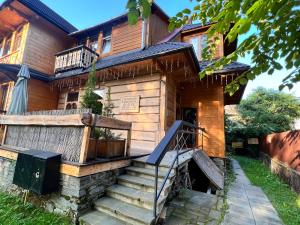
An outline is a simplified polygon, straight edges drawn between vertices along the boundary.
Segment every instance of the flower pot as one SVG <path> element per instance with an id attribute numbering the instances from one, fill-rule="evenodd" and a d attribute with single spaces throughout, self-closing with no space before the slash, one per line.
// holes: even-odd
<path id="1" fill-rule="evenodd" d="M 87 160 L 92 160 L 96 159 L 97 155 L 97 140 L 93 138 L 90 138 L 89 141 L 88 151 L 87 156 Z"/>
<path id="2" fill-rule="evenodd" d="M 106 140 L 100 139 L 99 141 L 98 139 L 97 150 L 97 156 L 101 158 L 112 158 L 124 156 L 125 148 L 125 140 L 121 139 L 111 140 Z"/>

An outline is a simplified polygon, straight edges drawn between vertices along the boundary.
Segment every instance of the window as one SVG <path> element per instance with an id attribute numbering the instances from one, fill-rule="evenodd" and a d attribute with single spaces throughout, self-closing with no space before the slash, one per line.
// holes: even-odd
<path id="1" fill-rule="evenodd" d="M 198 60 L 201 60 L 202 56 L 202 52 L 205 47 L 207 47 L 207 35 L 205 34 L 201 34 L 203 35 L 191 37 L 188 42 L 193 45 L 195 52 L 197 56 Z"/>
<path id="2" fill-rule="evenodd" d="M 69 109 L 77 109 L 77 107 L 79 96 L 79 92 L 70 92 L 67 94 L 66 107 L 64 108 Z"/>
<path id="3" fill-rule="evenodd" d="M 15 38 L 13 49 L 12 51 L 16 51 L 19 50 L 20 46 L 21 46 L 22 34 L 23 29 L 21 27 L 17 32 Z"/>
<path id="4" fill-rule="evenodd" d="M 112 31 L 111 29 L 103 32 L 102 45 L 102 54 L 106 54 L 110 52 L 111 48 L 111 35 Z"/>
<path id="5" fill-rule="evenodd" d="M 11 51 L 11 37 L 6 40 L 5 45 L 3 51 L 3 56 L 4 56 L 10 53 Z"/>
<path id="6" fill-rule="evenodd" d="M 91 41 L 90 44 L 89 48 L 96 52 L 98 48 L 98 40 L 94 40 L 96 41 Z"/>

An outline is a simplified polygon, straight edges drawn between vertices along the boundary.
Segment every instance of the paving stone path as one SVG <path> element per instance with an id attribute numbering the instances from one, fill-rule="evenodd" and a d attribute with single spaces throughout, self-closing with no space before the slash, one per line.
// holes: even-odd
<path id="1" fill-rule="evenodd" d="M 171 201 L 168 207 L 166 220 L 165 225 L 214 225 L 218 224 L 218 220 L 220 220 L 221 216 L 221 209 L 223 205 L 223 196 L 214 195 L 188 190 L 182 190 L 178 197 Z"/>
<path id="2" fill-rule="evenodd" d="M 235 181 L 228 191 L 227 200 L 229 207 L 228 211 L 224 218 L 223 225 L 281 225 L 283 224 L 276 211 L 273 207 L 271 203 L 261 188 L 252 185 L 237 161 L 232 159 L 233 169 L 236 175 L 236 179 Z"/>

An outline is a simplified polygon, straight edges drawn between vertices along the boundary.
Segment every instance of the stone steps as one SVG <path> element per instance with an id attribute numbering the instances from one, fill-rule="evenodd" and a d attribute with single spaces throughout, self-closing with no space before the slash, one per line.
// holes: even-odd
<path id="1" fill-rule="evenodd" d="M 149 179 L 141 177 L 137 177 L 129 175 L 122 175 L 118 177 L 118 184 L 128 187 L 129 187 L 141 190 L 145 192 L 147 192 L 154 193 L 155 189 L 155 182 L 153 177 L 153 179 Z M 167 182 L 162 192 L 162 195 L 166 195 L 171 185 L 171 181 L 167 181 Z M 160 188 L 162 184 L 160 181 L 158 184 L 158 188 Z"/>
<path id="2" fill-rule="evenodd" d="M 130 188 L 125 186 L 119 185 L 113 185 L 107 189 L 107 196 L 120 200 L 127 203 L 147 209 L 152 210 L 153 208 L 154 197 L 153 193 L 150 193 L 142 191 L 138 189 Z M 165 196 L 161 196 L 158 202 L 158 211 L 159 211 L 163 208 L 163 204 L 165 203 L 166 198 Z"/>
<path id="3" fill-rule="evenodd" d="M 114 198 L 106 197 L 104 197 L 95 202 L 95 208 L 100 211 L 107 214 L 119 219 L 129 224 L 136 225 L 151 225 L 154 219 L 153 213 L 152 210 L 150 210 L 139 207 L 133 205 L 119 200 Z"/>
<path id="4" fill-rule="evenodd" d="M 130 175 L 138 177 L 141 177 L 150 179 L 154 179 L 155 177 L 155 171 L 154 169 L 138 167 L 130 166 L 132 167 L 127 167 L 126 170 L 127 174 Z M 163 181 L 168 172 L 169 171 L 159 171 L 158 174 L 159 181 Z M 174 178 L 175 174 L 175 172 L 173 171 L 171 171 L 169 178 L 170 179 Z"/>
<path id="5" fill-rule="evenodd" d="M 133 160 L 132 166 L 125 168 L 126 174 L 121 175 L 117 178 L 117 182 L 118 183 L 106 189 L 106 197 L 101 198 L 95 202 L 95 210 L 86 214 L 80 218 L 80 223 L 83 225 L 96 225 L 100 224 L 107 225 L 152 225 L 154 220 L 153 212 L 153 208 L 155 185 L 155 167 L 145 163 L 147 158 L 143 157 L 138 159 Z M 162 212 L 165 203 L 172 185 L 175 179 L 176 173 L 175 169 L 172 169 L 171 173 L 158 201 L 157 213 Z M 167 165 L 172 159 L 172 153 L 162 164 L 159 168 L 158 179 L 158 190 L 159 190 L 165 177 L 167 174 L 169 169 Z M 187 158 L 183 157 L 180 161 L 182 165 L 186 162 Z"/>
<path id="6" fill-rule="evenodd" d="M 98 211 L 94 210 L 94 211 L 89 212 L 80 218 L 79 221 L 80 225 L 127 225 L 126 223 L 105 213 Z"/>

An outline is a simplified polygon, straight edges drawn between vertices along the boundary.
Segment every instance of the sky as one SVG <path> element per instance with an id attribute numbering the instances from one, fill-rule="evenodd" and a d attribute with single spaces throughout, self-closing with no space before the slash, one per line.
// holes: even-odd
<path id="1" fill-rule="evenodd" d="M 83 29 L 97 24 L 117 16 L 126 12 L 126 7 L 127 0 L 58 0 L 42 0 L 43 2 L 55 11 L 62 16 L 79 29 Z M 253 81 L 249 81 L 247 87 L 245 91 L 244 98 L 250 94 L 252 90 L 259 86 L 270 88 L 277 89 L 281 83 L 282 80 L 289 72 L 283 69 L 283 70 L 275 72 L 272 76 L 266 74 L 262 74 Z M 172 5 L 170 0 L 156 0 L 156 2 L 169 16 L 173 16 L 179 11 L 185 8 L 191 8 L 190 0 L 172 0 Z M 294 94 L 298 97 L 300 97 L 300 83 L 293 88 L 290 92 L 286 89 L 284 91 Z M 247 64 L 251 66 L 251 55 L 249 55 L 244 58 L 241 58 L 237 61 Z M 239 41 L 241 41 L 247 36 L 243 36 L 239 37 Z M 0 0 L 1 4 L 4 0 Z M 255 31 L 252 29 L 250 33 Z"/>

